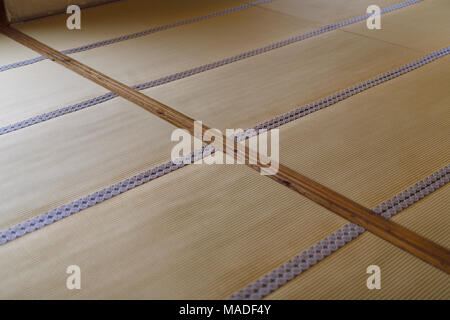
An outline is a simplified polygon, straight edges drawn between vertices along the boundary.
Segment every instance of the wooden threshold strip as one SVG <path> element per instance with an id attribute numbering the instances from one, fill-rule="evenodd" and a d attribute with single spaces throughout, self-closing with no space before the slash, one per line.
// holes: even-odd
<path id="1" fill-rule="evenodd" d="M 279 170 L 277 174 L 267 176 L 333 212 L 347 220 L 363 227 L 370 232 L 444 271 L 450 274 L 450 251 L 429 240 L 428 240 L 396 223 L 382 217 L 349 199 L 285 166 L 279 163 Z M 195 137 L 194 123 L 193 119 L 119 82 L 65 55 L 21 32 L 9 26 L 2 26 L 1 32 L 16 41 L 61 65 L 94 82 L 141 107 L 177 127 L 188 130 Z M 237 147 L 225 143 L 227 139 L 223 137 L 224 145 L 221 150 L 234 157 Z M 260 173 L 261 166 L 249 164 L 249 150 L 247 146 L 245 156 L 246 164 Z M 203 125 L 202 136 L 204 131 L 209 130 L 207 126 Z"/>
<path id="2" fill-rule="evenodd" d="M 6 26 L 10 24 L 9 23 L 6 12 L 6 8 L 3 0 L 0 0 L 0 27 Z"/>

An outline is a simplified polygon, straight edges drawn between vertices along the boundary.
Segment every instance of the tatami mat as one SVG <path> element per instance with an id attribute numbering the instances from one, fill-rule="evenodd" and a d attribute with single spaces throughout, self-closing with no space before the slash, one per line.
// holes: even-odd
<path id="1" fill-rule="evenodd" d="M 192 0 L 188 1 L 182 0 L 124 0 L 82 10 L 82 21 L 81 30 L 68 30 L 66 26 L 68 15 L 62 14 L 27 22 L 16 26 L 18 29 L 59 50 L 68 49 L 99 41 L 145 30 L 150 28 L 172 23 L 191 18 L 242 5 L 243 1 L 231 0 Z"/>
<path id="2" fill-rule="evenodd" d="M 114 298 L 225 299 L 244 286 L 280 265 L 300 251 L 305 250 L 347 222 L 309 200 L 243 165 L 190 165 L 47 227 L 3 246 L 0 251 L 0 280 L 4 286 L 0 293 L 1 298 Z M 80 266 L 82 274 L 82 290 L 68 291 L 65 286 L 66 267 L 73 264 Z"/>
<path id="3" fill-rule="evenodd" d="M 447 91 L 450 80 L 450 57 L 445 57 L 421 68 L 373 88 L 327 108 L 290 123 L 280 128 L 280 162 L 293 169 L 370 208 L 374 207 L 399 193 L 450 163 L 450 98 Z"/>
<path id="4" fill-rule="evenodd" d="M 0 66 L 10 64 L 19 61 L 36 57 L 36 53 L 32 50 L 27 48 L 16 42 L 10 39 L 4 35 L 0 33 Z"/>
<path id="5" fill-rule="evenodd" d="M 381 20 L 381 30 L 369 30 L 365 23 L 348 26 L 343 28 L 343 30 L 363 35 L 370 38 L 379 39 L 384 41 L 424 52 L 428 52 L 438 50 L 445 46 L 450 45 L 450 1 L 446 0 L 426 0 L 404 9 L 395 11 L 383 16 Z"/>
<path id="6" fill-rule="evenodd" d="M 119 98 L 107 103 L 18 131 L 0 137 L 0 175 L 2 183 L 0 185 L 0 229 L 3 229 L 97 191 L 169 160 L 172 146 L 170 139 L 174 127 L 127 101 Z"/>
<path id="7" fill-rule="evenodd" d="M 265 298 L 269 299 L 450 299 L 450 279 L 447 274 L 381 239 L 369 233 L 365 233 L 357 239 L 350 243 Z M 381 290 L 369 290 L 365 284 L 371 274 L 366 274 L 366 268 L 372 265 L 378 265 L 381 270 Z M 407 214 L 406 210 L 399 215 Z"/>
<path id="8" fill-rule="evenodd" d="M 336 31 L 301 42 L 191 77 L 144 91 L 148 95 L 155 98 L 192 117 L 205 122 L 210 126 L 220 128 L 248 128 L 308 103 L 387 71 L 423 56 L 410 50 L 357 35 Z"/>
<path id="9" fill-rule="evenodd" d="M 319 24 L 299 20 L 292 17 L 254 7 L 237 12 L 190 24 L 146 36 L 83 52 L 71 55 L 76 59 L 128 85 L 132 85 L 152 80 L 219 60 L 267 45 L 275 41 L 283 40 L 292 36 L 319 28 Z M 127 25 L 123 25 L 123 33 L 127 34 L 131 32 Z M 104 15 L 98 19 L 108 19 Z"/>
<path id="10" fill-rule="evenodd" d="M 104 88 L 53 62 L 49 61 L 43 61 L 24 67 L 0 72 L 0 83 L 2 88 L 0 106 L 0 127 L 12 124 L 40 114 L 78 103 L 84 100 L 94 98 L 107 92 Z"/>

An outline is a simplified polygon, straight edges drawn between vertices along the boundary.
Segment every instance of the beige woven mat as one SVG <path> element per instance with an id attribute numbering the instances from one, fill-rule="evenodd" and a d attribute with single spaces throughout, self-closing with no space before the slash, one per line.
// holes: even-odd
<path id="1" fill-rule="evenodd" d="M 422 200 L 407 210 L 393 218 L 394 221 L 423 236 L 435 242 L 444 247 L 449 248 L 450 246 L 450 216 L 449 212 L 450 204 L 450 186 L 448 185 Z"/>
<path id="2" fill-rule="evenodd" d="M 447 274 L 371 234 L 366 233 L 361 236 L 292 281 L 288 283 L 267 297 L 267 299 L 450 299 L 450 279 Z M 449 205 L 450 185 L 443 188 L 392 219 L 444 245 L 449 246 L 448 231 L 449 221 L 447 212 Z M 366 268 L 371 265 L 378 265 L 381 270 L 381 290 L 369 290 L 366 285 L 367 278 L 371 275 L 366 273 Z"/>
<path id="3" fill-rule="evenodd" d="M 426 0 L 407 8 L 392 12 L 382 17 L 381 23 L 382 28 L 379 30 L 368 30 L 364 24 L 357 24 L 345 27 L 343 30 L 391 43 L 406 47 L 426 53 L 440 49 L 449 45 L 450 37 L 450 21 L 449 17 L 450 7 L 450 1 L 444 0 Z"/>
<path id="4" fill-rule="evenodd" d="M 226 58 L 247 51 L 302 33 L 308 32 L 322 25 L 300 20 L 278 13 L 254 7 L 233 13 L 155 33 L 147 36 L 79 53 L 72 55 L 78 60 L 127 84 L 131 85 L 149 81 L 154 79 Z M 128 34 L 133 31 L 125 24 L 121 33 Z M 109 21 L 106 10 L 98 19 Z M 56 37 L 72 38 L 72 36 L 57 33 Z M 84 44 L 88 43 L 88 36 L 84 40 Z M 66 47 L 72 47 L 76 44 L 72 43 Z"/>
<path id="5" fill-rule="evenodd" d="M 4 286 L 0 293 L 0 297 L 17 298 L 148 298 L 224 299 L 251 282 L 280 265 L 294 255 L 310 246 L 345 224 L 345 221 L 314 203 L 243 165 L 191 165 L 143 185 L 119 196 L 3 246 L 0 251 L 0 280 Z M 68 291 L 65 286 L 66 267 L 74 263 L 82 268 L 82 290 Z"/>
<path id="6" fill-rule="evenodd" d="M 447 57 L 359 94 L 328 108 L 321 110 L 282 127 L 280 131 L 280 162 L 370 208 L 377 206 L 448 164 L 450 159 L 450 97 L 447 89 L 450 82 L 450 58 Z"/>
<path id="7" fill-rule="evenodd" d="M 75 200 L 137 174 L 169 160 L 172 146 L 170 139 L 174 127 L 121 98 L 114 100 L 89 109 L 74 113 L 21 130 L 0 137 L 0 176 L 2 180 L 0 187 L 0 230 Z"/>
<path id="8" fill-rule="evenodd" d="M 0 82 L 2 86 L 0 109 L 0 127 L 12 124 L 16 122 L 24 120 L 37 115 L 71 105 L 105 94 L 107 90 L 65 68 L 50 61 L 43 61 L 24 67 L 0 72 Z M 4 137 L 0 137 L 0 142 L 3 138 Z"/>
<path id="9" fill-rule="evenodd" d="M 338 31 L 324 35 L 258 56 L 188 78 L 144 91 L 148 95 L 157 99 L 179 110 L 216 128 L 248 128 L 308 103 L 392 69 L 422 56 L 412 51 L 378 41 Z"/>
<path id="10" fill-rule="evenodd" d="M 35 52 L 31 50 L 26 48 L 12 40 L 0 33 L 0 66 L 16 62 L 22 60 L 33 58 L 37 55 Z"/>
<path id="11" fill-rule="evenodd" d="M 128 34 L 137 32 L 161 25 L 172 23 L 241 5 L 244 1 L 230 0 L 195 0 L 191 1 L 179 0 L 126 0 L 95 7 L 82 9 L 82 29 L 75 31 L 67 30 L 66 25 L 67 14 L 61 14 L 17 25 L 18 29 L 59 50 L 67 49 Z"/>

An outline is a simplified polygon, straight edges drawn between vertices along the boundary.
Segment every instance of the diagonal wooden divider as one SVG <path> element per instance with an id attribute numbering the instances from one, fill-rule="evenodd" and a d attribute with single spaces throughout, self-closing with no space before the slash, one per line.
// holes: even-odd
<path id="1" fill-rule="evenodd" d="M 368 209 L 287 167 L 279 163 L 279 170 L 277 174 L 268 177 L 304 196 L 346 219 L 365 228 L 372 233 L 450 274 L 450 251 L 389 220 L 387 220 Z M 130 101 L 179 128 L 188 130 L 195 137 L 194 120 L 193 119 L 119 82 L 63 54 L 27 35 L 4 24 L 0 29 L 3 34 L 59 64 L 96 83 Z M 220 150 L 233 157 L 238 153 L 234 143 L 226 143 L 227 138 L 223 137 L 224 144 Z M 251 164 L 250 150 L 246 146 L 245 153 L 246 164 L 257 171 L 261 172 L 261 166 Z M 200 140 L 202 140 L 203 134 L 209 128 L 203 124 Z"/>

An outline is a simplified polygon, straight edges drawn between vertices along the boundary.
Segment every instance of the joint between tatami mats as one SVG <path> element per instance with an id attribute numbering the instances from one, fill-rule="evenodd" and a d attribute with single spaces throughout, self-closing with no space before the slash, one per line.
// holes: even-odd
<path id="1" fill-rule="evenodd" d="M 356 36 L 365 38 L 376 41 L 380 41 L 387 44 L 398 47 L 404 49 L 410 50 L 419 53 L 424 53 L 424 51 L 413 48 L 399 44 L 400 43 L 391 42 L 384 39 L 377 38 L 373 37 L 370 37 L 364 34 L 364 35 L 359 33 L 350 31 L 348 30 L 340 29 L 339 31 Z"/>
<path id="2" fill-rule="evenodd" d="M 316 24 L 319 22 L 303 18 L 301 19 L 293 15 L 283 12 L 282 12 L 269 8 L 262 6 L 265 4 L 258 4 L 256 7 L 262 10 L 263 10 L 282 16 L 284 16 L 292 18 L 298 21 L 309 22 L 307 23 Z M 278 0 L 273 0 L 276 1 Z"/>

